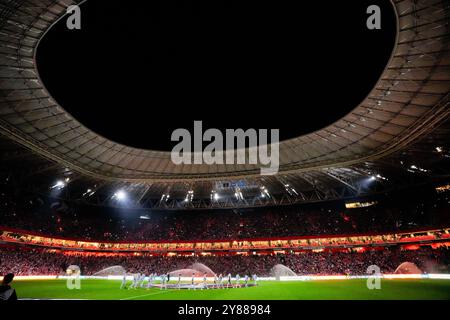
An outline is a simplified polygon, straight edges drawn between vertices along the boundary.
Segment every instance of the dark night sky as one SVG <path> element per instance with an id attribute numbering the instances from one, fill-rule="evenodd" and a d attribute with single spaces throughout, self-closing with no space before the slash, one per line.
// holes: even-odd
<path id="1" fill-rule="evenodd" d="M 195 120 L 203 120 L 205 128 L 279 128 L 282 139 L 290 138 L 322 128 L 347 114 L 365 98 L 380 76 L 391 54 L 395 37 L 395 17 L 389 0 L 379 1 L 372 0 L 315 2 L 298 4 L 261 0 L 253 1 L 187 1 L 88 0 L 82 7 L 82 31 L 71 31 L 66 28 L 66 19 L 61 20 L 45 37 L 38 48 L 37 61 L 40 74 L 51 95 L 71 114 L 90 129 L 112 140 L 132 146 L 169 151 L 174 145 L 170 140 L 171 131 L 181 127 L 191 129 Z M 366 28 L 366 7 L 371 4 L 378 4 L 382 9 L 382 30 L 371 31 Z"/>

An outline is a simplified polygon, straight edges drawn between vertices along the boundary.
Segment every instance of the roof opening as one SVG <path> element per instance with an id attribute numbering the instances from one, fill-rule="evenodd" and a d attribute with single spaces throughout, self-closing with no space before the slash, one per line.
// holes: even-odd
<path id="1" fill-rule="evenodd" d="M 396 36 L 396 22 L 393 8 L 389 0 L 379 1 L 382 12 L 382 30 L 370 30 L 365 28 L 367 16 L 366 10 L 372 1 L 319 3 L 315 1 L 292 4 L 269 1 L 153 1 L 111 0 L 107 6 L 98 1 L 88 1 L 81 5 L 82 30 L 67 30 L 65 18 L 59 21 L 46 35 L 38 48 L 37 62 L 40 75 L 45 85 L 57 102 L 85 126 L 109 139 L 126 145 L 155 150 L 171 150 L 174 145 L 170 140 L 171 132 L 178 128 L 191 128 L 194 120 L 202 120 L 206 128 L 256 128 L 279 129 L 282 141 L 323 128 L 344 116 L 361 103 L 375 85 L 390 58 Z"/>

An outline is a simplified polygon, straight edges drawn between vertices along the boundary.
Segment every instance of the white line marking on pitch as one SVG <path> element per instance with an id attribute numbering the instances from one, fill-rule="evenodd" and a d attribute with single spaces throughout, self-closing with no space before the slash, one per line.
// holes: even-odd
<path id="1" fill-rule="evenodd" d="M 36 301 L 48 300 L 53 301 L 84 301 L 89 299 L 58 299 L 54 299 L 36 298 L 21 298 L 17 300 L 20 300 L 27 301 L 31 300 Z"/>
<path id="2" fill-rule="evenodd" d="M 165 291 L 161 292 L 151 293 L 148 294 L 136 296 L 124 298 L 119 300 L 128 300 L 136 298 L 148 296 L 161 294 L 169 292 L 170 291 Z"/>

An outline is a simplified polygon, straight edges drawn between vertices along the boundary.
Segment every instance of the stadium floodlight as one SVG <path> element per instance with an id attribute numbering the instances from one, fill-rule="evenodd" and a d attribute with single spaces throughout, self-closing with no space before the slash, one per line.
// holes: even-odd
<path id="1" fill-rule="evenodd" d="M 389 180 L 389 179 L 379 174 L 377 174 L 376 177 L 377 179 L 386 180 L 386 181 Z"/>
<path id="2" fill-rule="evenodd" d="M 193 190 L 189 190 L 184 201 L 187 202 L 192 202 L 194 197 L 194 192 Z"/>
<path id="3" fill-rule="evenodd" d="M 245 199 L 244 198 L 241 190 L 238 186 L 235 190 L 235 194 L 234 194 L 237 200 L 241 201 Z"/>
<path id="4" fill-rule="evenodd" d="M 118 201 L 122 201 L 126 200 L 127 196 L 126 192 L 122 190 L 120 190 L 116 192 L 113 196 L 113 198 L 117 199 Z"/>
<path id="5" fill-rule="evenodd" d="M 84 197 L 89 196 L 89 197 L 95 194 L 95 190 L 94 192 L 93 190 L 89 188 L 90 189 L 87 189 L 85 193 L 84 192 L 82 196 Z"/>
<path id="6" fill-rule="evenodd" d="M 261 193 L 261 197 L 264 198 L 270 198 L 270 194 L 266 187 L 265 186 L 261 186 L 260 189 Z"/>
<path id="7" fill-rule="evenodd" d="M 298 195 L 298 192 L 289 184 L 285 184 L 285 188 L 289 195 L 294 196 L 294 195 Z"/>
<path id="8" fill-rule="evenodd" d="M 425 173 L 429 171 L 430 170 L 424 169 L 415 165 L 411 165 L 410 168 L 411 169 L 407 171 L 414 172 L 416 172 L 417 171 Z"/>
<path id="9" fill-rule="evenodd" d="M 215 190 L 211 191 L 211 200 L 213 200 L 218 201 L 220 198 L 219 194 L 215 191 L 213 191 Z"/>
<path id="10" fill-rule="evenodd" d="M 66 184 L 63 180 L 59 180 L 55 183 L 56 184 L 52 186 L 51 189 L 63 189 L 66 185 Z"/>
<path id="11" fill-rule="evenodd" d="M 436 147 L 436 151 L 439 153 L 442 153 L 443 152 L 443 148 L 441 147 Z"/>

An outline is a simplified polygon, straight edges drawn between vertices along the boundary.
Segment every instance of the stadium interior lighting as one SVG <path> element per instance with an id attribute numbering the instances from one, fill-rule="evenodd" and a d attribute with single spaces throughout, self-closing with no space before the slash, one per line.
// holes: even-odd
<path id="1" fill-rule="evenodd" d="M 127 196 L 126 192 L 122 190 L 120 190 L 116 192 L 113 196 L 113 198 L 117 199 L 118 201 L 122 201 L 126 200 Z"/>
<path id="2" fill-rule="evenodd" d="M 270 194 L 266 187 L 264 186 L 263 186 L 259 189 L 261 189 L 261 196 L 262 198 L 266 198 L 266 197 L 270 198 Z"/>
<path id="3" fill-rule="evenodd" d="M 241 190 L 238 186 L 235 190 L 235 196 L 237 200 L 244 200 L 244 198 Z"/>
<path id="4" fill-rule="evenodd" d="M 85 193 L 84 192 L 82 196 L 84 197 L 89 196 L 89 197 L 95 194 L 95 191 L 91 190 L 93 189 L 88 188 Z"/>
<path id="5" fill-rule="evenodd" d="M 161 198 L 161 201 L 163 201 L 167 202 L 170 198 L 170 194 L 163 194 Z"/>
<path id="6" fill-rule="evenodd" d="M 442 153 L 443 152 L 443 148 L 441 147 L 436 147 L 436 151 L 439 153 Z"/>
<path id="7" fill-rule="evenodd" d="M 376 178 L 379 179 L 387 181 L 389 179 L 379 174 L 378 175 L 377 173 Z"/>
<path id="8" fill-rule="evenodd" d="M 289 195 L 293 196 L 294 195 L 298 195 L 298 192 L 289 184 L 285 184 L 285 188 Z"/>
<path id="9" fill-rule="evenodd" d="M 421 172 L 425 173 L 429 171 L 429 170 L 424 169 L 419 167 L 415 165 L 411 165 L 408 171 L 413 173 L 417 172 Z"/>
<path id="10" fill-rule="evenodd" d="M 194 195 L 194 191 L 193 190 L 189 190 L 184 201 L 187 202 L 192 202 L 193 200 Z"/>
<path id="11" fill-rule="evenodd" d="M 372 174 L 374 175 L 370 176 L 369 180 L 372 181 L 379 180 L 383 180 L 387 181 L 389 179 L 379 174 Z M 369 174 L 371 174 L 370 172 Z"/>
<path id="12" fill-rule="evenodd" d="M 213 200 L 218 201 L 220 198 L 219 194 L 215 191 L 213 191 L 215 190 L 211 191 L 211 200 Z"/>
<path id="13" fill-rule="evenodd" d="M 56 182 L 57 183 L 50 188 L 52 189 L 63 189 L 66 185 L 66 183 L 62 180 L 60 180 Z"/>

